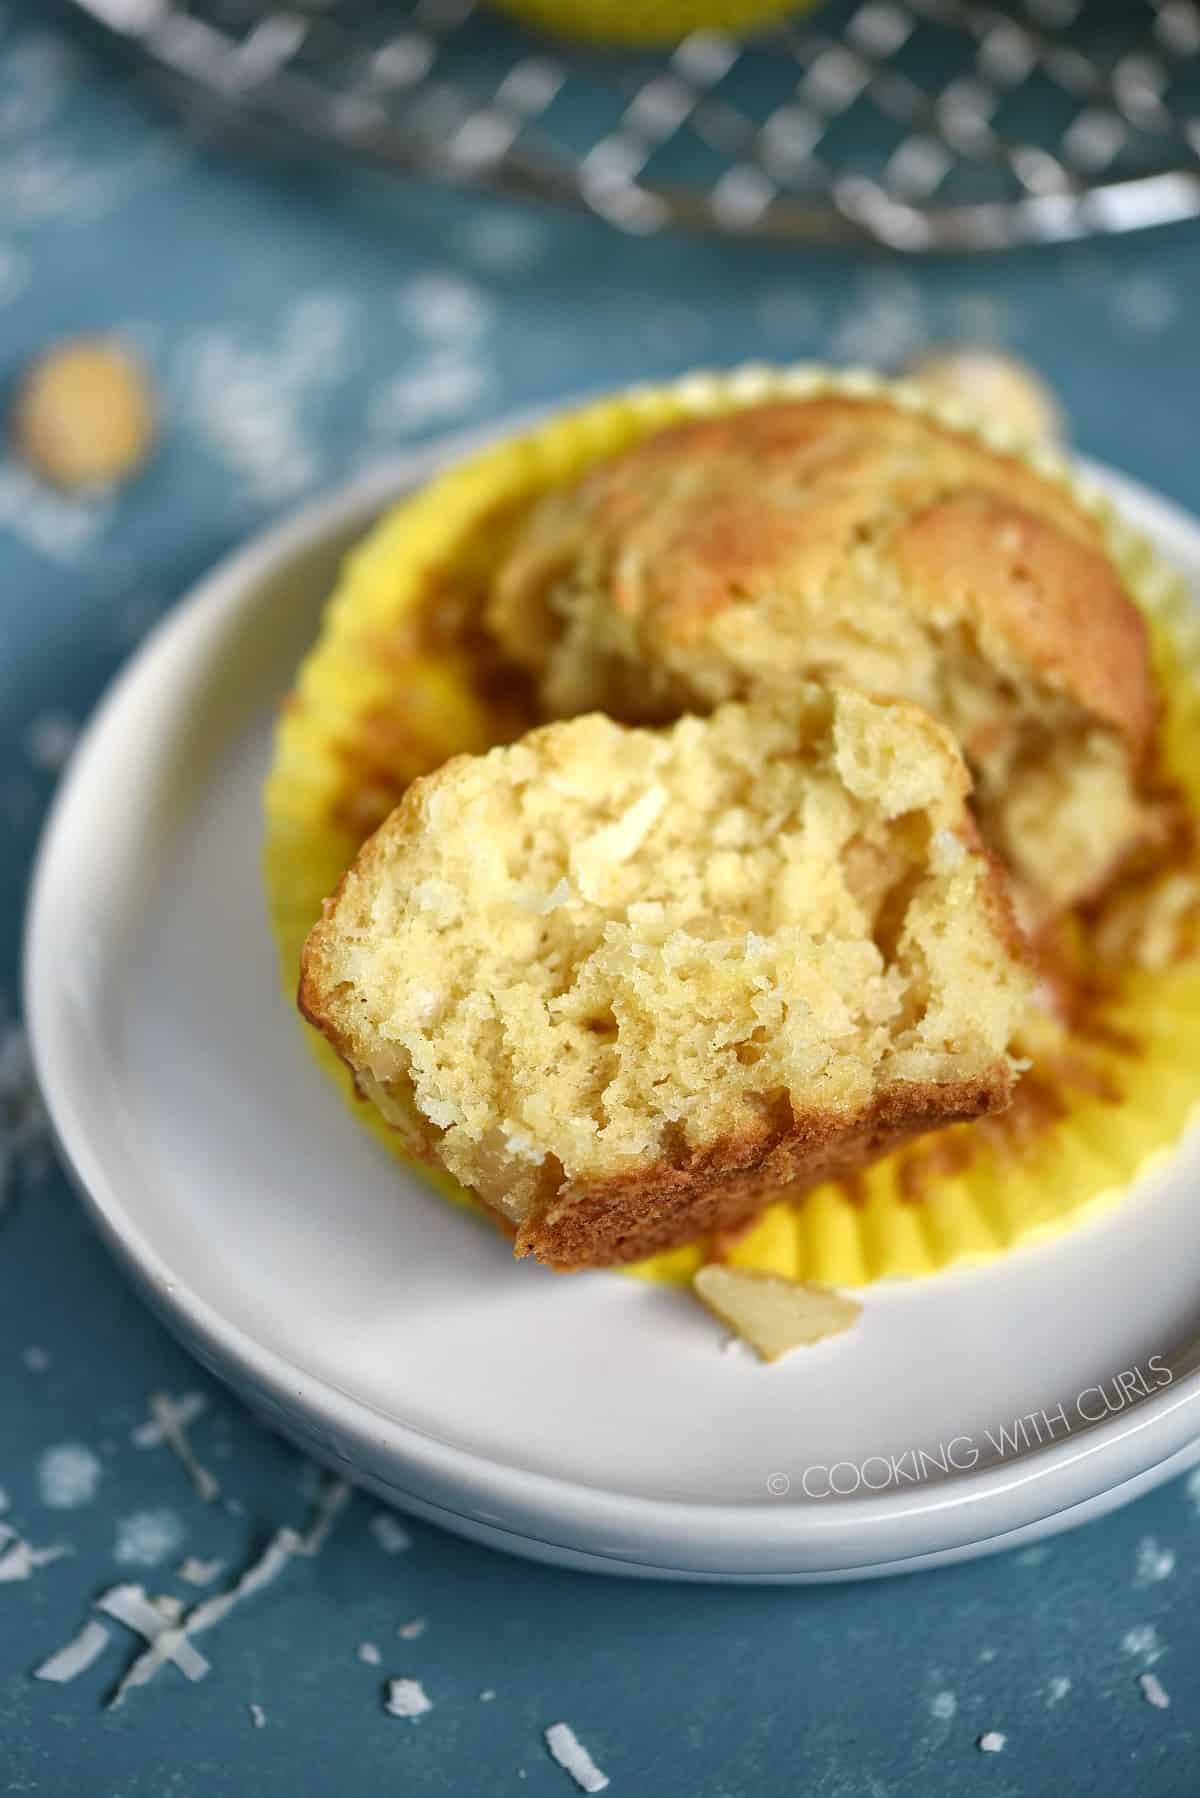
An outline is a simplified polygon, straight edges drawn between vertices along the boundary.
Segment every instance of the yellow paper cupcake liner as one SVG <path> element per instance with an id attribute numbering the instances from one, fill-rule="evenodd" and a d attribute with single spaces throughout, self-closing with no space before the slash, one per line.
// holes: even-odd
<path id="1" fill-rule="evenodd" d="M 663 426 L 776 398 L 833 394 L 883 397 L 975 434 L 1069 488 L 1097 519 L 1121 576 L 1149 619 L 1164 708 L 1163 769 L 1200 814 L 1200 623 L 1176 575 L 1104 498 L 1081 486 L 1057 454 L 1027 447 L 908 387 L 865 374 L 755 367 L 620 393 L 498 443 L 446 471 L 389 513 L 348 558 L 313 650 L 280 717 L 266 795 L 266 879 L 285 986 L 294 995 L 302 941 L 347 864 L 413 778 L 460 751 L 477 751 L 518 734 L 534 720 L 529 696 L 497 663 L 478 625 L 488 576 L 516 519 L 533 497 Z M 1117 1202 L 1136 1178 L 1169 1153 L 1200 1108 L 1200 962 L 1128 968 L 1102 1010 L 1103 1028 L 1039 1046 L 1012 1114 L 944 1131 L 880 1162 L 851 1186 L 829 1185 L 767 1207 L 750 1230 L 734 1241 L 691 1245 L 624 1270 L 642 1277 L 683 1283 L 714 1251 L 738 1264 L 838 1286 L 921 1276 L 1051 1237 Z M 310 1045 L 364 1125 L 403 1162 L 397 1138 L 373 1108 L 357 1099 L 348 1072 L 316 1031 L 306 1031 Z M 474 1202 L 452 1179 L 418 1170 L 448 1196 L 473 1208 Z M 1196 886 L 1181 876 L 1177 910 L 1193 909 Z"/>

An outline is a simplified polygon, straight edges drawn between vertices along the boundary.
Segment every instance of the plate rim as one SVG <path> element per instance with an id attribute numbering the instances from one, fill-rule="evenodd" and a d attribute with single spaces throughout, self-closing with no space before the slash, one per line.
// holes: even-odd
<path id="1" fill-rule="evenodd" d="M 22 953 L 22 1000 L 32 1060 L 61 1161 L 110 1250 L 161 1319 L 202 1361 L 241 1392 L 256 1387 L 364 1450 L 385 1451 L 411 1475 L 457 1496 L 467 1515 L 478 1518 L 483 1500 L 545 1545 L 575 1552 L 608 1541 L 610 1555 L 691 1563 L 715 1577 L 737 1577 L 738 1569 L 715 1564 L 739 1560 L 742 1572 L 863 1570 L 941 1548 L 947 1551 L 1050 1518 L 1167 1461 L 1200 1434 L 1200 1366 L 1136 1405 L 1070 1438 L 1026 1451 L 1018 1458 L 921 1490 L 910 1503 L 891 1491 L 876 1498 L 840 1497 L 833 1503 L 754 1499 L 735 1504 L 624 1493 L 516 1465 L 433 1437 L 294 1364 L 224 1315 L 160 1257 L 105 1175 L 104 1158 L 74 1118 L 55 1049 L 52 895 L 58 864 L 67 852 L 89 766 L 120 728 L 124 709 L 180 645 L 249 607 L 273 569 L 366 519 L 464 452 L 528 424 L 538 411 L 438 440 L 374 467 L 306 504 L 226 555 L 172 606 L 118 671 L 89 718 L 45 818 L 29 884 Z M 1150 531 L 1200 544 L 1200 520 L 1123 474 L 1079 458 L 1083 477 L 1118 497 Z M 1099 1486 L 1092 1473 L 1098 1456 L 1116 1464 Z M 564 1516 L 576 1534 L 562 1540 Z"/>

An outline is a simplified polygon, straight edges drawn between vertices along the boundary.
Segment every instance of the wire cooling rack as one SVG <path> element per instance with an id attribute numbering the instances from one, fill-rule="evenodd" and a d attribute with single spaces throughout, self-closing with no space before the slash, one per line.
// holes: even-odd
<path id="1" fill-rule="evenodd" d="M 673 224 L 812 242 L 870 238 L 902 250 L 983 249 L 1120 231 L 1200 215 L 1200 7 L 1191 0 L 1028 0 L 1002 6 L 959 0 L 834 0 L 752 41 L 700 32 L 667 52 L 598 51 L 532 35 L 462 0 L 79 0 L 75 3 L 236 116 L 349 152 L 388 168 L 589 208 L 631 232 L 651 233 Z"/>

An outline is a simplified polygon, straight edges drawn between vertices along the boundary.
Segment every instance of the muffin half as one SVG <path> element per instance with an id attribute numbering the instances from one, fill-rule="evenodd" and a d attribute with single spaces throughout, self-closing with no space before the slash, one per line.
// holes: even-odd
<path id="1" fill-rule="evenodd" d="M 1100 891 L 1144 836 L 1150 819 L 1139 788 L 1154 736 L 1156 711 L 1145 625 L 1103 546 L 1099 526 L 1069 493 L 1022 462 L 892 402 L 827 394 L 757 406 L 660 431 L 537 501 L 493 583 L 488 622 L 506 652 L 534 675 L 545 715 L 567 716 L 596 706 L 628 721 L 647 722 L 787 688 L 803 678 L 829 679 L 915 700 L 951 727 L 974 771 L 980 829 L 1013 870 L 1031 923 Z"/>
<path id="2" fill-rule="evenodd" d="M 446 1168 L 516 1232 L 516 1250 L 563 1268 L 615 1264 L 746 1222 L 770 1194 L 852 1172 L 911 1135 L 1004 1107 L 1014 1079 L 1008 1049 L 1030 990 L 1002 893 L 967 813 L 968 774 L 950 735 L 917 707 L 804 684 L 766 703 L 729 705 L 660 730 L 625 727 L 597 714 L 542 728 L 508 747 L 457 758 L 415 784 L 362 850 L 308 939 L 302 961 L 300 1007 L 350 1065 L 357 1083 L 420 1158 Z"/>

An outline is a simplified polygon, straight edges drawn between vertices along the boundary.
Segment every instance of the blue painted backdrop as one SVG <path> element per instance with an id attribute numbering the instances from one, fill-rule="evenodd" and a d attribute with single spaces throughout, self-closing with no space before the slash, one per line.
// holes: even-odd
<path id="1" fill-rule="evenodd" d="M 602 226 L 345 173 L 237 161 L 155 111 L 125 65 L 97 55 L 58 3 L 0 2 L 0 384 L 56 336 L 111 328 L 140 345 L 165 400 L 164 442 L 145 478 L 110 504 L 56 500 L 0 459 L 0 1394 L 0 1520 L 35 1546 L 66 1545 L 70 1554 L 0 1588 L 0 1790 L 62 1798 L 292 1798 L 311 1793 L 567 1794 L 572 1787 L 541 1746 L 544 1726 L 567 1718 L 620 1792 L 666 1798 L 950 1798 L 953 1793 L 1187 1795 L 1200 1777 L 1200 1490 L 1177 1483 L 1123 1514 L 1043 1549 L 904 1582 L 808 1592 L 681 1589 L 608 1583 L 511 1562 L 414 1524 L 409 1547 L 387 1555 L 370 1527 L 374 1506 L 355 1498 L 318 1559 L 293 1561 L 272 1589 L 209 1636 L 210 1677 L 189 1686 L 171 1666 L 116 1712 L 102 1707 L 137 1645 L 118 1624 L 100 1662 L 63 1688 L 33 1682 L 30 1669 L 79 1629 L 97 1593 L 122 1578 L 194 1599 L 176 1571 L 186 1554 L 243 1565 L 279 1525 L 304 1523 L 313 1473 L 206 1380 L 141 1309 L 98 1246 L 50 1157 L 28 1078 L 16 1009 L 19 920 L 38 825 L 77 726 L 150 623 L 223 551 L 305 496 L 428 434 L 583 389 L 749 357 L 902 360 L 923 342 L 954 337 L 1008 344 L 1052 374 L 1081 446 L 1200 507 L 1195 425 L 1199 370 L 1200 230 L 986 261 L 913 267 L 887 258 L 616 238 Z M 208 1396 L 192 1435 L 233 1506 L 203 1504 L 170 1454 L 131 1440 L 153 1388 Z M 381 1701 L 385 1675 L 420 1678 L 435 1708 L 417 1724 L 387 1717 Z M 1153 1669 L 1171 1704 L 1148 1704 L 1137 1677 Z M 975 1747 L 988 1729 L 1007 1737 L 999 1754 Z"/>

